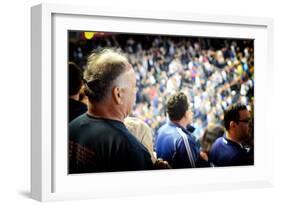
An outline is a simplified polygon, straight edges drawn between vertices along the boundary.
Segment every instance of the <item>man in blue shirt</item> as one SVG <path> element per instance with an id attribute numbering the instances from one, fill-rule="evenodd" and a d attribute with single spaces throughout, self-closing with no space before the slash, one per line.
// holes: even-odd
<path id="1" fill-rule="evenodd" d="M 225 111 L 224 118 L 224 125 L 226 129 L 226 135 L 222 137 L 218 138 L 212 146 L 210 153 L 210 161 L 216 166 L 232 166 L 249 165 L 253 165 L 253 152 L 252 148 L 245 148 L 243 143 L 248 137 L 249 139 L 251 117 L 250 113 L 245 105 L 232 105 L 229 109 Z"/>
<path id="2" fill-rule="evenodd" d="M 184 93 L 180 92 L 173 95 L 169 98 L 167 105 L 167 110 L 169 118 L 169 121 L 161 127 L 159 129 L 157 132 L 156 143 L 156 147 L 157 157 L 162 159 L 166 161 L 174 168 L 194 168 L 199 155 L 199 145 L 196 143 L 195 138 L 186 128 L 191 124 L 193 115 L 189 108 L 187 97 Z"/>

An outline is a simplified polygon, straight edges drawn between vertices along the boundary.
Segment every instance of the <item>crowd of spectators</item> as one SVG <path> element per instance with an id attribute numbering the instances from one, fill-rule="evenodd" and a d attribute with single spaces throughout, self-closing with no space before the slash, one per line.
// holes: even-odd
<path id="1" fill-rule="evenodd" d="M 253 108 L 254 88 L 254 41 L 242 39 L 208 38 L 154 35 L 146 35 L 107 33 L 95 33 L 94 37 L 90 39 L 85 38 L 84 32 L 74 31 L 69 31 L 69 60 L 74 62 L 84 69 L 88 54 L 93 50 L 108 47 L 114 47 L 119 49 L 126 54 L 136 73 L 138 90 L 135 104 L 132 115 L 141 119 L 147 123 L 152 129 L 153 133 L 166 122 L 166 109 L 165 107 L 168 97 L 178 91 L 184 92 L 190 101 L 194 115 L 193 122 L 195 129 L 194 134 L 196 138 L 200 138 L 208 124 L 222 124 L 223 114 L 224 110 L 230 105 L 237 103 L 249 105 Z"/>

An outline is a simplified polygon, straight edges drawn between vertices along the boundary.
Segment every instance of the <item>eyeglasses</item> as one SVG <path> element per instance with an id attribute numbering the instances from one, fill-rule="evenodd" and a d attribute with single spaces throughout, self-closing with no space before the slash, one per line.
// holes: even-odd
<path id="1" fill-rule="evenodd" d="M 247 123 L 247 124 L 251 123 L 251 119 L 245 119 L 243 120 L 236 120 L 239 122 Z"/>

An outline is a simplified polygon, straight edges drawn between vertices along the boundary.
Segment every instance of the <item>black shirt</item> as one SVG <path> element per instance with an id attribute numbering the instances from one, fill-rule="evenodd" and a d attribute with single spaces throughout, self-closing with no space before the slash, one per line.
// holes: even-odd
<path id="1" fill-rule="evenodd" d="M 144 170 L 152 169 L 152 163 L 150 155 L 145 147 L 130 133 L 122 122 L 106 119 L 95 118 L 85 113 L 71 122 L 69 126 L 69 173 L 78 173 L 101 172 L 121 171 Z"/>
<path id="2" fill-rule="evenodd" d="M 68 107 L 69 114 L 68 121 L 70 122 L 74 119 L 87 111 L 87 106 L 83 103 L 79 101 L 77 101 L 73 99 L 69 98 L 69 109 Z"/>

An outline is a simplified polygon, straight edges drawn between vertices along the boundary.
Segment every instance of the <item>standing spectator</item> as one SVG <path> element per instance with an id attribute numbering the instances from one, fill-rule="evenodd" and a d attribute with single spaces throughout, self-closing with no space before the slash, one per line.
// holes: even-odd
<path id="1" fill-rule="evenodd" d="M 156 147 L 157 157 L 161 158 L 166 161 L 174 168 L 194 168 L 199 155 L 199 145 L 195 142 L 195 138 L 186 128 L 192 123 L 192 112 L 190 111 L 187 98 L 185 94 L 181 92 L 176 93 L 170 97 L 167 104 L 167 108 L 169 117 L 169 121 L 160 128 L 157 133 L 156 143 Z"/>
<path id="2" fill-rule="evenodd" d="M 254 40 L 236 39 L 229 39 L 168 36 L 112 33 L 96 32 L 95 37 L 90 41 L 82 37 L 84 32 L 78 31 L 71 31 L 70 33 L 73 38 L 69 41 L 69 59 L 79 63 L 80 67 L 84 67 L 85 59 L 88 55 L 90 51 L 108 46 L 121 47 L 127 55 L 128 59 L 136 73 L 138 90 L 135 108 L 132 110 L 132 115 L 145 121 L 152 129 L 154 134 L 163 122 L 158 119 L 165 119 L 165 114 L 164 110 L 159 110 L 160 100 L 165 99 L 176 92 L 181 91 L 187 95 L 190 103 L 194 105 L 194 123 L 200 125 L 193 134 L 197 138 L 201 137 L 208 123 L 221 124 L 223 119 L 223 111 L 233 104 L 238 103 L 249 105 L 251 100 L 254 96 Z"/>
<path id="3" fill-rule="evenodd" d="M 126 57 L 110 49 L 105 49 L 97 53 L 94 53 L 89 56 L 86 69 L 84 73 L 84 78 L 86 82 L 86 88 L 85 93 L 88 97 L 89 103 L 87 113 L 80 116 L 70 123 L 69 128 L 69 173 L 80 173 L 101 172 L 124 171 L 143 170 L 152 169 L 153 166 L 150 155 L 146 148 L 128 131 L 123 122 L 125 117 L 129 114 L 135 101 L 136 91 L 136 78 L 133 70 Z"/>
<path id="4" fill-rule="evenodd" d="M 153 151 L 153 141 L 152 132 L 150 128 L 145 122 L 140 119 L 133 117 L 126 117 L 124 121 L 124 123 L 129 131 L 146 147 L 149 152 L 153 163 L 157 162 L 156 161 L 156 156 Z"/>
<path id="5" fill-rule="evenodd" d="M 68 118 L 68 122 L 70 122 L 77 117 L 87 111 L 87 106 L 79 100 L 79 98 L 82 86 L 83 86 L 83 81 L 82 72 L 80 68 L 74 63 L 73 62 L 69 62 L 68 65 L 69 74 L 68 75 L 68 89 L 69 101 L 68 114 L 69 114 Z"/>
<path id="6" fill-rule="evenodd" d="M 230 166 L 249 165 L 253 165 L 253 157 L 251 149 L 245 148 L 242 143 L 249 137 L 250 133 L 250 126 L 251 118 L 250 113 L 245 105 L 237 104 L 229 107 L 226 111 L 224 115 L 224 125 L 226 129 L 226 135 L 221 137 L 216 140 L 211 149 L 210 154 L 210 161 L 216 166 Z"/>

